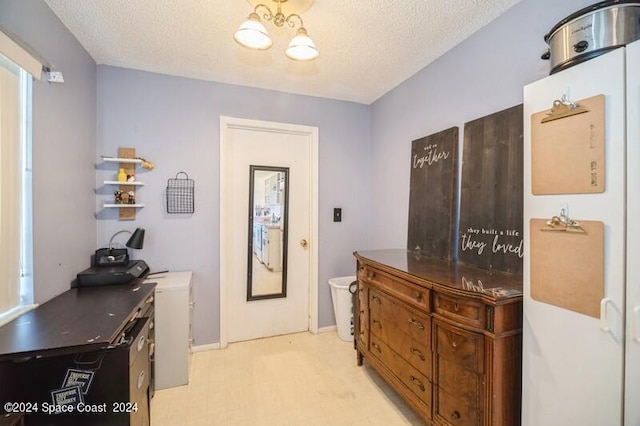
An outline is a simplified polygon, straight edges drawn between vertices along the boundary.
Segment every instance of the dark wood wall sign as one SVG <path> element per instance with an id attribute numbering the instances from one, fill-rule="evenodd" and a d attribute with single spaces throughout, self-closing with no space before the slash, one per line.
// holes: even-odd
<path id="1" fill-rule="evenodd" d="M 445 259 L 451 259 L 453 249 L 452 245 L 455 222 L 455 204 L 457 165 L 457 150 L 459 129 L 455 127 L 412 141 L 409 211 L 407 249 L 412 250 L 417 250 L 424 254 Z"/>
<path id="2" fill-rule="evenodd" d="M 519 105 L 464 124 L 464 138 L 458 249 L 458 260 L 487 269 L 493 269 L 522 275 L 523 238 L 523 106 Z"/>

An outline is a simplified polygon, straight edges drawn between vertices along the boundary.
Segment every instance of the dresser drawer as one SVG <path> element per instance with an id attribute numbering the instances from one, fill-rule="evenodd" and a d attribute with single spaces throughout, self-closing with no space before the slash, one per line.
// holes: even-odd
<path id="1" fill-rule="evenodd" d="M 482 375 L 463 367 L 456 362 L 445 358 L 436 354 L 435 374 L 435 378 L 434 382 L 437 386 L 451 395 L 454 395 L 468 406 L 479 407 L 482 393 L 483 386 Z"/>
<path id="2" fill-rule="evenodd" d="M 435 337 L 434 341 L 435 345 L 434 351 L 443 359 L 456 363 L 462 368 L 466 368 L 478 373 L 484 373 L 484 337 L 482 334 L 470 332 L 454 327 L 437 320 L 435 320 L 435 325 L 434 329 Z"/>
<path id="3" fill-rule="evenodd" d="M 371 326 L 373 328 L 375 320 L 383 319 L 422 344 L 429 345 L 431 338 L 431 318 L 405 304 L 395 300 L 383 293 L 374 289 L 370 289 L 370 304 Z"/>
<path id="4" fill-rule="evenodd" d="M 477 406 L 468 405 L 465 401 L 460 399 L 455 396 L 450 394 L 442 389 L 436 387 L 435 391 L 434 408 L 434 419 L 436 424 L 459 426 L 481 426 L 482 414 Z"/>
<path id="5" fill-rule="evenodd" d="M 386 344 L 375 336 L 371 336 L 371 353 L 389 368 L 394 375 L 422 402 L 428 407 L 431 407 L 432 384 L 422 373 L 412 366 Z"/>
<path id="6" fill-rule="evenodd" d="M 425 288 L 377 270 L 368 266 L 364 266 L 358 272 L 358 277 L 382 288 L 393 296 L 425 312 L 430 312 L 429 290 Z"/>
<path id="7" fill-rule="evenodd" d="M 457 297 L 435 292 L 434 297 L 434 309 L 435 313 L 459 323 L 464 324 L 481 329 L 485 329 L 485 314 L 484 305 L 479 301 Z"/>
<path id="8" fill-rule="evenodd" d="M 380 310 L 371 310 L 370 331 L 388 345 L 403 358 L 430 379 L 432 369 L 431 338 L 431 322 L 430 318 L 409 309 L 398 302 L 393 302 L 385 296 L 380 296 L 381 306 L 391 305 L 390 309 L 395 315 L 391 317 L 382 315 Z"/>
<path id="9" fill-rule="evenodd" d="M 429 342 L 422 339 L 420 340 L 413 338 L 397 327 L 393 325 L 384 318 L 376 317 L 372 316 L 371 323 L 371 333 L 377 338 L 392 348 L 403 358 L 424 375 L 430 379 L 431 377 L 432 366 L 431 362 L 432 358 Z M 371 351 L 375 350 L 372 346 Z"/>

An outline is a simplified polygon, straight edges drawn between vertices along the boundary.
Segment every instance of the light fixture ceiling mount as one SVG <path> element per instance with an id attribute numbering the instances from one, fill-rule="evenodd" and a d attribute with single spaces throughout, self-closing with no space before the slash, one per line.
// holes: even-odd
<path id="1" fill-rule="evenodd" d="M 271 0 L 278 5 L 275 14 L 267 5 L 256 0 L 248 0 L 254 7 L 253 11 L 239 28 L 234 35 L 234 40 L 244 47 L 260 50 L 269 49 L 273 43 L 261 20 L 271 22 L 278 27 L 287 26 L 292 29 L 298 27 L 295 35 L 285 53 L 290 58 L 296 60 L 309 60 L 314 59 L 320 54 L 309 36 L 299 13 L 308 10 L 315 0 Z M 287 7 L 287 15 L 282 10 L 285 2 Z"/>

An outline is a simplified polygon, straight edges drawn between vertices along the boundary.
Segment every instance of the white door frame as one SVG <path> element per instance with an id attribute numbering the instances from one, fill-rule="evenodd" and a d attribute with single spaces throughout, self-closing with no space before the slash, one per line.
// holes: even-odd
<path id="1" fill-rule="evenodd" d="M 220 279 L 219 283 L 220 293 L 220 348 L 225 348 L 228 344 L 228 331 L 227 312 L 228 308 L 226 284 L 231 273 L 226 268 L 227 254 L 224 248 L 231 236 L 226 228 L 226 209 L 230 196 L 226 187 L 227 164 L 225 160 L 228 142 L 226 134 L 228 129 L 240 129 L 264 132 L 274 132 L 304 135 L 309 136 L 311 141 L 309 178 L 310 186 L 310 213 L 309 266 L 309 331 L 315 334 L 318 332 L 318 156 L 319 132 L 317 127 L 220 116 L 220 221 L 219 225 L 220 239 Z"/>

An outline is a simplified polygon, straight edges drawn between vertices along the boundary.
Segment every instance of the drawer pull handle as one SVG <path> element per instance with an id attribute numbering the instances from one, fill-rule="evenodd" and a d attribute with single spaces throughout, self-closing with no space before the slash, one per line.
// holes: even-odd
<path id="1" fill-rule="evenodd" d="M 145 335 L 141 336 L 140 337 L 137 344 L 137 348 L 138 352 L 140 352 L 144 346 L 145 344 Z"/>
<path id="2" fill-rule="evenodd" d="M 381 347 L 377 344 L 374 342 L 373 341 L 372 346 L 380 353 L 382 353 Z"/>
<path id="3" fill-rule="evenodd" d="M 418 292 L 415 292 L 413 297 L 414 297 L 415 300 L 419 302 L 422 298 L 422 293 Z"/>
<path id="4" fill-rule="evenodd" d="M 423 361 L 427 360 L 426 359 L 424 355 L 423 355 L 421 351 L 415 348 L 410 348 L 410 352 L 412 355 L 416 355 Z"/>
<path id="5" fill-rule="evenodd" d="M 464 340 L 464 338 L 463 337 L 451 332 L 448 332 L 449 341 L 450 343 L 453 348 L 457 348 L 460 342 Z"/>
<path id="6" fill-rule="evenodd" d="M 460 418 L 461 417 L 459 412 L 458 411 L 454 411 L 451 415 L 452 420 L 459 420 Z"/>
<path id="7" fill-rule="evenodd" d="M 144 370 L 142 370 L 139 375 L 137 381 L 137 389 L 140 389 L 142 386 L 144 382 L 145 377 L 145 373 Z"/>
<path id="8" fill-rule="evenodd" d="M 456 301 L 454 304 L 454 311 L 457 312 L 459 311 L 459 305 Z"/>
<path id="9" fill-rule="evenodd" d="M 425 387 L 423 383 L 420 380 L 413 376 L 410 376 L 410 381 L 422 391 L 424 392 L 425 391 Z"/>
<path id="10" fill-rule="evenodd" d="M 412 318 L 409 318 L 408 321 L 411 324 L 416 326 L 421 330 L 425 330 L 425 326 L 421 322 L 417 321 Z"/>
<path id="11" fill-rule="evenodd" d="M 372 271 L 368 271 L 367 273 L 367 277 L 368 279 L 372 279 L 374 278 L 376 274 Z"/>
<path id="12" fill-rule="evenodd" d="M 379 329 L 382 329 L 382 325 L 380 321 L 376 320 L 372 320 L 372 323 L 378 326 Z"/>
<path id="13" fill-rule="evenodd" d="M 380 305 L 381 303 L 381 299 L 374 295 L 373 294 L 372 299 L 373 301 Z"/>

